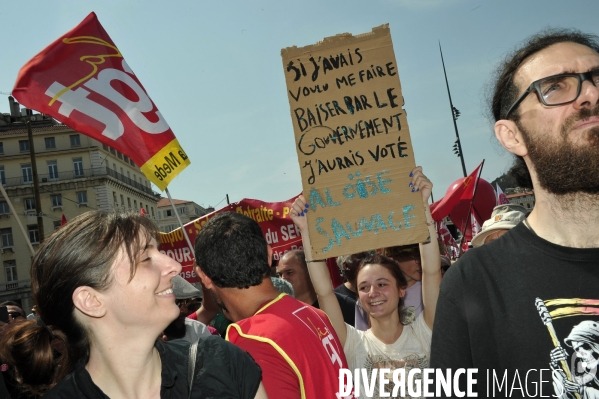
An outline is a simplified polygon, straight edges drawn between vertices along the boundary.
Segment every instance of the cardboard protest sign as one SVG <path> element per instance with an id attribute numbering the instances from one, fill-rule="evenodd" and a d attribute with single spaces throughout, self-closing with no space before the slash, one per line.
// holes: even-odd
<path id="1" fill-rule="evenodd" d="M 254 219 L 260 226 L 267 242 L 273 250 L 273 259 L 278 260 L 287 252 L 294 249 L 303 249 L 301 237 L 299 231 L 290 218 L 289 212 L 296 196 L 286 201 L 280 202 L 268 202 L 252 199 L 244 199 L 183 225 L 192 243 L 194 243 L 197 235 L 205 223 L 217 214 L 223 212 L 238 212 Z M 198 282 L 199 279 L 194 270 L 193 263 L 194 258 L 180 228 L 171 232 L 160 234 L 159 250 L 177 261 L 183 265 L 181 276 L 190 282 Z M 335 265 L 329 268 L 333 282 L 336 286 L 342 283 L 338 269 Z"/>
<path id="2" fill-rule="evenodd" d="M 302 48 L 290 47 L 282 50 L 282 54 L 304 195 L 310 206 L 308 218 L 313 258 L 319 259 L 389 246 L 423 242 L 429 237 L 421 194 L 411 192 L 409 175 L 415 164 L 399 77 L 388 25 L 382 25 L 363 35 L 341 34 Z"/>
<path id="3" fill-rule="evenodd" d="M 51 116 L 75 130 L 91 137 L 121 152 L 131 158 L 149 180 L 161 190 L 165 189 L 171 180 L 191 163 L 168 124 L 119 50 L 92 11 L 79 25 L 56 40 L 30 60 L 20 71 L 12 94 L 21 104 Z"/>

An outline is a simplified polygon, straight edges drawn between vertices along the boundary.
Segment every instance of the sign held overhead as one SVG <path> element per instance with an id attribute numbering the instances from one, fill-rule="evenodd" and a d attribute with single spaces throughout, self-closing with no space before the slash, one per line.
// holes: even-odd
<path id="1" fill-rule="evenodd" d="M 327 38 L 316 44 L 300 48 L 294 46 L 281 50 L 304 194 L 310 206 L 308 217 L 313 259 L 321 259 L 383 247 L 423 242 L 429 238 L 421 195 L 411 192 L 409 175 L 415 164 L 396 61 L 388 25 L 382 25 L 367 33 L 355 36 L 347 33 Z"/>

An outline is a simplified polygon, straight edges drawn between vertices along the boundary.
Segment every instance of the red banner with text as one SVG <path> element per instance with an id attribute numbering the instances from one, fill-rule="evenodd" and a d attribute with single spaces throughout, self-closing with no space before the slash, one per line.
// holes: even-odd
<path id="1" fill-rule="evenodd" d="M 223 212 L 238 212 L 254 219 L 260 226 L 265 236 L 267 243 L 273 248 L 273 259 L 278 260 L 288 251 L 294 249 L 303 249 L 300 233 L 289 216 L 289 212 L 296 196 L 286 201 L 280 202 L 268 202 L 252 199 L 244 199 L 236 203 L 232 203 L 221 209 L 192 221 L 184 225 L 186 231 L 193 245 L 197 235 L 205 223 L 217 214 Z M 183 267 L 181 275 L 190 282 L 199 282 L 193 267 L 194 256 L 187 244 L 180 227 L 169 233 L 162 233 L 160 239 L 160 251 L 181 263 Z"/>

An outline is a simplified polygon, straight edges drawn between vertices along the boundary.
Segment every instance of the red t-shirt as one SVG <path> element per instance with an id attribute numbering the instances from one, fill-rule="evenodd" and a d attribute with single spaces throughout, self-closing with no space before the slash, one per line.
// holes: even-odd
<path id="1" fill-rule="evenodd" d="M 269 397 L 291 399 L 300 398 L 315 399 L 326 398 L 337 399 L 339 388 L 339 368 L 348 368 L 343 348 L 325 313 L 293 298 L 285 294 L 281 294 L 275 299 L 267 303 L 253 316 L 230 325 L 227 331 L 226 339 L 247 351 L 262 368 L 262 381 Z"/>

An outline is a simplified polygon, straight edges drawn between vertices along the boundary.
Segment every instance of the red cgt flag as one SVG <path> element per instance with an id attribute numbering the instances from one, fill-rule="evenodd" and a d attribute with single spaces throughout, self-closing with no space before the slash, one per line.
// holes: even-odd
<path id="1" fill-rule="evenodd" d="M 30 60 L 20 71 L 12 95 L 22 104 L 52 117 L 76 130 L 118 150 L 132 159 L 141 169 L 145 176 L 163 191 L 170 181 L 186 167 L 190 162 L 167 123 L 118 49 L 92 12 L 76 27 L 55 41 Z"/>
<path id="2" fill-rule="evenodd" d="M 468 200 L 472 200 L 476 181 L 479 176 L 479 173 L 483 163 L 482 163 L 467 177 L 466 177 L 461 184 L 454 186 L 452 191 L 447 193 L 442 199 L 436 202 L 431 205 L 431 214 L 434 220 L 439 221 L 446 217 L 458 203 L 461 199 Z"/>
<path id="3" fill-rule="evenodd" d="M 61 225 L 61 227 L 66 225 L 67 224 L 67 220 L 64 214 L 62 214 L 61 221 L 60 227 Z"/>

